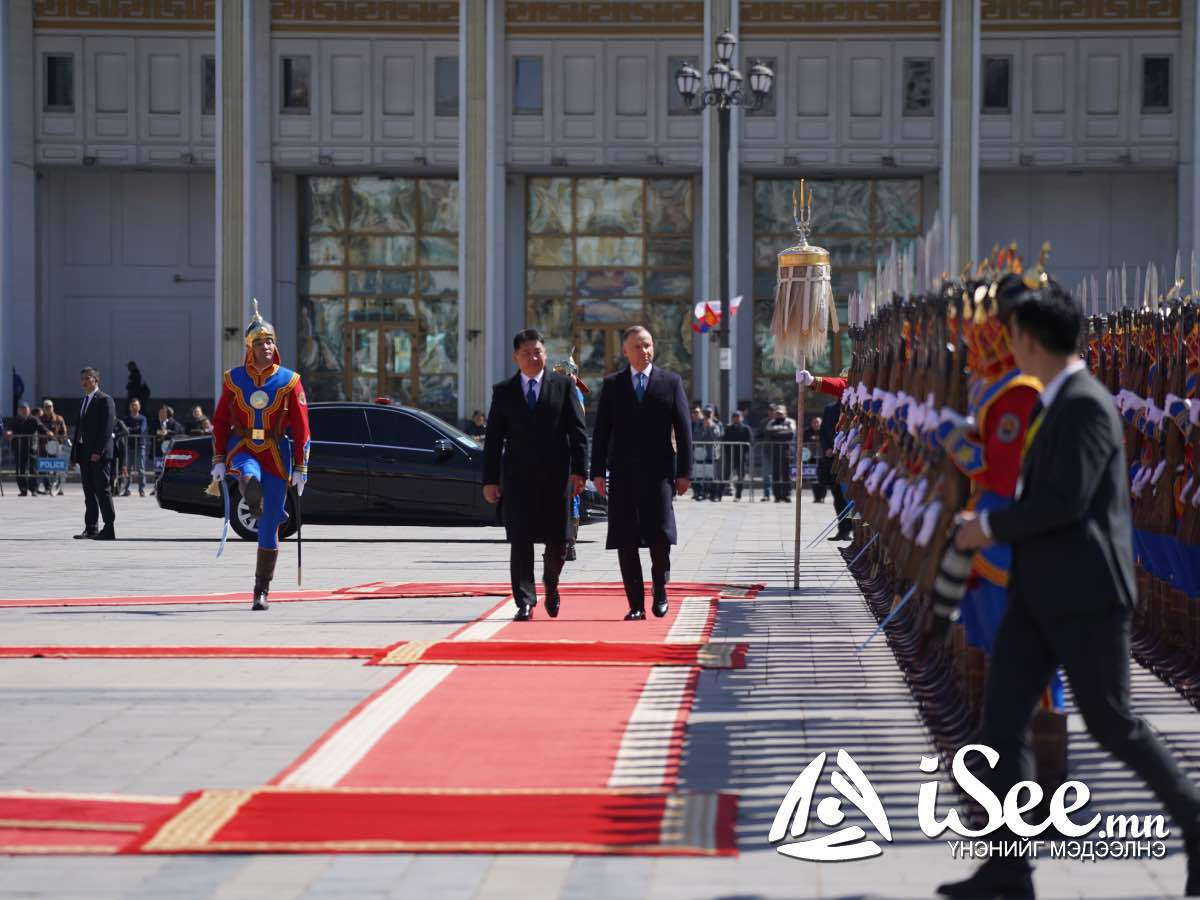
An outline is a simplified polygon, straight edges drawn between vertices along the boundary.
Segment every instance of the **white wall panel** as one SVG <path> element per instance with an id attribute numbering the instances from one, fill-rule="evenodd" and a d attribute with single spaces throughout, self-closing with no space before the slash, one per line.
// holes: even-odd
<path id="1" fill-rule="evenodd" d="M 436 59 L 440 57 L 459 57 L 459 46 L 457 41 L 427 41 L 423 43 L 424 55 L 423 64 L 424 70 L 422 91 L 418 94 L 417 108 L 425 113 L 425 144 L 432 148 L 435 145 L 456 145 L 458 140 L 459 116 L 435 116 L 435 71 Z M 432 159 L 437 154 L 431 148 L 427 156 Z"/>
<path id="2" fill-rule="evenodd" d="M 148 267 L 177 267 L 187 246 L 179 237 L 188 234 L 187 224 L 189 211 L 188 176 L 184 173 L 160 173 L 124 172 L 119 175 L 119 207 L 121 211 L 122 262 L 125 266 Z"/>
<path id="3" fill-rule="evenodd" d="M 272 41 L 272 66 L 271 70 L 272 98 L 271 107 L 275 124 L 273 137 L 276 143 L 292 144 L 297 143 L 315 143 L 318 136 L 317 123 L 321 121 L 322 108 L 322 70 L 320 48 L 321 42 L 317 40 L 277 39 Z M 283 58 L 288 56 L 306 57 L 310 60 L 309 113 L 288 112 L 283 114 Z"/>
<path id="4" fill-rule="evenodd" d="M 366 40 L 349 41 L 322 41 L 321 46 L 321 83 L 322 106 L 328 113 L 321 117 L 322 141 L 327 142 L 354 142 L 365 146 L 370 140 L 370 112 L 368 94 L 368 75 L 371 71 L 371 43 Z"/>
<path id="5" fill-rule="evenodd" d="M 210 39 L 192 39 L 188 41 L 189 51 L 187 104 L 191 126 L 191 133 L 194 144 L 211 144 L 215 143 L 216 127 L 216 114 L 204 114 L 202 104 L 203 72 L 203 57 L 212 55 L 215 61 L 215 42 Z"/>
<path id="6" fill-rule="evenodd" d="M 554 44 L 552 81 L 556 82 L 554 136 L 556 142 L 595 142 L 602 138 L 602 120 L 604 80 L 601 76 L 603 43 L 596 41 L 563 41 Z M 599 151 L 581 152 L 574 151 L 563 156 L 579 160 L 598 161 Z"/>
<path id="7" fill-rule="evenodd" d="M 191 86 L 189 42 L 184 39 L 138 39 L 137 44 L 137 101 L 140 142 L 186 144 L 189 137 L 190 103 L 192 99 L 189 92 Z M 177 158 L 187 148 L 177 146 L 172 150 Z"/>
<path id="8" fill-rule="evenodd" d="M 1181 79 L 1181 56 L 1178 40 L 1173 38 L 1133 38 L 1132 43 L 1131 61 L 1132 77 L 1132 106 L 1134 121 L 1132 132 L 1134 142 L 1178 142 L 1179 129 L 1178 120 L 1181 113 L 1182 84 Z M 1169 56 L 1171 60 L 1171 110 L 1167 112 L 1142 112 L 1143 70 L 1142 60 L 1144 56 Z"/>
<path id="9" fill-rule="evenodd" d="M 843 139 L 851 143 L 881 143 L 891 132 L 892 107 L 890 85 L 885 88 L 885 74 L 890 73 L 891 47 L 890 42 L 876 41 L 863 42 L 847 41 L 841 45 L 841 75 L 847 91 L 842 95 Z"/>
<path id="10" fill-rule="evenodd" d="M 1093 174 L 1039 173 L 983 173 L 980 182 L 980 246 L 1018 242 L 1028 258 L 1045 240 L 1053 244 L 1052 268 L 1056 278 L 1070 288 L 1086 275 L 1095 275 L 1102 281 L 1105 270 L 1127 263 L 1131 267 L 1153 260 L 1161 265 L 1171 265 L 1177 244 L 1176 183 L 1175 173 L 1097 173 Z M 1129 222 L 1137 222 L 1137 228 L 1124 227 Z"/>
<path id="11" fill-rule="evenodd" d="M 1070 141 L 1074 135 L 1072 110 L 1068 110 L 1068 99 L 1074 96 L 1074 63 L 1076 43 L 1070 40 L 1032 40 L 1025 42 L 1023 67 L 1028 76 L 1024 80 L 1024 102 L 1027 113 L 1023 127 L 1031 144 L 1062 143 Z"/>
<path id="12" fill-rule="evenodd" d="M 1010 68 L 1011 78 L 1009 94 L 1010 108 L 1007 112 L 981 112 L 980 119 L 981 161 L 1000 156 L 1007 158 L 1011 155 L 1015 160 L 1016 152 L 1010 152 L 1011 145 L 1020 142 L 1025 134 L 1022 125 L 1022 117 L 1025 107 L 1023 89 L 1026 80 L 1022 64 L 1023 55 L 1022 42 L 1017 40 L 993 40 L 983 39 L 981 43 L 981 57 L 1005 57 L 1011 60 Z M 997 144 L 1007 145 L 1002 148 L 994 149 Z M 981 84 L 981 111 L 983 89 Z"/>
<path id="13" fill-rule="evenodd" d="M 940 44 L 936 41 L 904 41 L 894 43 L 889 77 L 894 126 L 892 141 L 897 144 L 940 144 L 940 134 L 942 83 Z M 932 67 L 932 108 L 929 115 L 906 114 L 906 101 L 905 61 L 909 59 L 929 60 Z M 913 158 L 926 159 L 928 154 L 918 153 Z"/>
<path id="14" fill-rule="evenodd" d="M 39 184 L 45 200 L 47 246 L 41 291 L 48 321 L 55 324 L 52 342 L 43 350 L 53 359 L 83 360 L 100 368 L 107 384 L 122 385 L 127 361 L 136 360 L 157 398 L 205 397 L 212 387 L 212 308 L 214 179 L 210 173 L 113 171 L 49 170 Z M 52 367 L 46 394 L 73 394 L 78 390 L 74 367 Z"/>
<path id="15" fill-rule="evenodd" d="M 793 141 L 833 144 L 837 136 L 837 112 L 839 104 L 838 78 L 839 44 L 833 41 L 803 41 L 792 43 L 789 55 L 790 69 L 786 77 L 790 84 L 790 92 L 795 99 L 788 110 L 790 120 L 793 124 L 791 136 Z"/>
<path id="16" fill-rule="evenodd" d="M 740 123 L 742 147 L 747 148 L 765 145 L 781 146 L 786 140 L 785 118 L 789 118 L 791 80 L 787 77 L 788 61 L 788 45 L 782 41 L 749 41 L 739 48 L 740 67 L 744 77 L 743 88 L 748 98 L 752 97 L 750 90 L 750 71 L 755 59 L 763 59 L 776 70 L 770 100 L 761 110 L 743 116 Z M 743 160 L 748 163 L 752 160 L 743 149 Z M 775 114 L 767 114 L 772 107 Z M 779 154 L 772 154 L 773 159 Z"/>
<path id="17" fill-rule="evenodd" d="M 85 96 L 85 111 L 88 140 L 132 140 L 136 138 L 132 110 L 135 87 L 134 38 L 89 38 L 84 39 Z"/>
<path id="18" fill-rule="evenodd" d="M 38 122 L 37 137 L 38 141 L 82 141 L 84 136 L 84 73 L 83 38 L 39 35 L 36 39 L 35 68 L 36 72 L 34 81 L 36 94 L 33 105 Z M 70 55 L 73 59 L 73 85 L 74 111 L 49 111 L 45 110 L 47 57 L 51 55 Z"/>

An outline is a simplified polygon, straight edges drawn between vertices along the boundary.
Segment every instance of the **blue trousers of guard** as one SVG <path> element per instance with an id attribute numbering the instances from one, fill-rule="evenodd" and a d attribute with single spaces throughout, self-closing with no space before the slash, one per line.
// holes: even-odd
<path id="1" fill-rule="evenodd" d="M 258 460 L 251 454 L 243 451 L 236 454 L 230 467 L 239 471 L 243 480 L 253 477 L 259 480 L 262 486 L 262 513 L 258 521 L 258 547 L 266 549 L 274 549 L 278 547 L 278 535 L 280 528 L 288 518 L 286 511 L 286 498 L 287 482 L 270 472 L 264 472 Z"/>

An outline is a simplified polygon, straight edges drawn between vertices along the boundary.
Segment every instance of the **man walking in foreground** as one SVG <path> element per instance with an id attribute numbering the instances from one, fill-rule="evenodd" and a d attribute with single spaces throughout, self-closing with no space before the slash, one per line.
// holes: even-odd
<path id="1" fill-rule="evenodd" d="M 1130 622 L 1136 600 L 1129 487 L 1121 421 L 1106 388 L 1092 377 L 1077 355 L 1084 321 L 1078 304 L 1054 282 L 1018 298 L 1009 324 L 1017 367 L 1045 385 L 1030 422 L 1014 506 L 959 514 L 955 543 L 961 551 L 984 548 L 994 541 L 1013 545 L 1008 607 L 996 636 L 985 695 L 980 740 L 1000 754 L 990 779 L 992 790 L 1002 798 L 1016 782 L 1034 778 L 1029 722 L 1056 667 L 1064 667 L 1086 727 L 1101 745 L 1140 776 L 1157 795 L 1182 832 L 1188 854 L 1187 895 L 1200 894 L 1200 795 L 1164 746 L 1130 707 Z M 942 885 L 938 892 L 949 897 L 1033 896 L 1031 869 L 1026 858 L 991 857 L 969 880 Z M 1013 835 L 1001 833 L 989 840 L 1010 840 Z"/>
<path id="2" fill-rule="evenodd" d="M 545 544 L 543 578 L 547 614 L 556 618 L 560 607 L 558 580 L 566 557 L 571 504 L 584 488 L 587 438 L 582 409 L 573 378 L 546 370 L 546 351 L 542 334 L 531 328 L 515 334 L 513 358 L 519 369 L 514 376 L 494 386 L 484 442 L 484 498 L 490 503 L 502 502 L 501 511 L 510 547 L 510 574 L 516 607 L 515 621 L 528 621 L 537 602 L 534 572 L 534 543 Z"/>
<path id="3" fill-rule="evenodd" d="M 666 587 L 670 574 L 670 545 L 678 542 L 672 496 L 685 494 L 689 487 L 692 456 L 692 435 L 687 402 L 680 376 L 653 366 L 654 347 L 651 333 L 637 325 L 624 332 L 623 351 L 630 366 L 604 379 L 593 435 L 591 473 L 597 492 L 609 498 L 606 549 L 616 549 L 629 607 L 625 620 L 645 620 L 645 594 L 639 546 L 649 546 L 653 587 L 653 613 L 661 618 L 669 611 Z"/>

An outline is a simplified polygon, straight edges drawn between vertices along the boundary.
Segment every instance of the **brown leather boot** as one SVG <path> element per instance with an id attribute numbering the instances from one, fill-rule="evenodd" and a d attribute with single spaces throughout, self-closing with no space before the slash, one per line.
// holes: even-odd
<path id="1" fill-rule="evenodd" d="M 268 609 L 268 595 L 270 583 L 273 577 L 278 555 L 278 548 L 265 548 L 259 547 L 258 550 L 252 610 L 259 611 Z"/>

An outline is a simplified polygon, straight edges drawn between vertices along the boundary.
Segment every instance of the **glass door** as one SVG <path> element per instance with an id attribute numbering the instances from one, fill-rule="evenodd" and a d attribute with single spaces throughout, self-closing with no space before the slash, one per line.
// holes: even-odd
<path id="1" fill-rule="evenodd" d="M 350 352 L 348 396 L 352 401 L 369 402 L 378 397 L 388 397 L 401 404 L 413 405 L 415 395 L 414 383 L 418 368 L 414 355 L 414 325 L 382 322 L 347 324 L 347 342 Z"/>
<path id="2" fill-rule="evenodd" d="M 628 325 L 616 325 L 606 324 L 581 327 L 576 332 L 577 362 L 580 368 L 579 377 L 590 387 L 597 386 L 605 375 L 610 374 L 625 366 L 626 362 L 622 350 L 622 335 Z"/>

